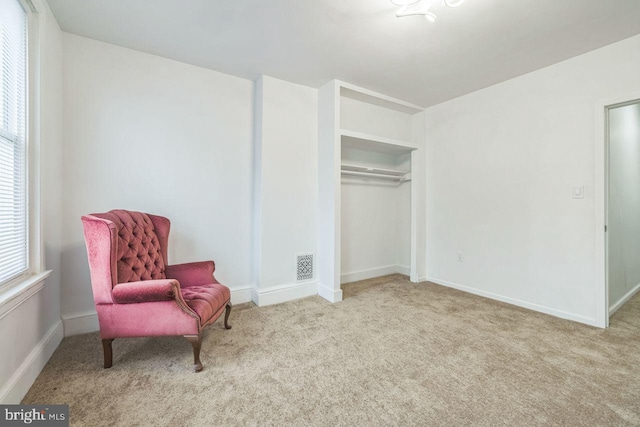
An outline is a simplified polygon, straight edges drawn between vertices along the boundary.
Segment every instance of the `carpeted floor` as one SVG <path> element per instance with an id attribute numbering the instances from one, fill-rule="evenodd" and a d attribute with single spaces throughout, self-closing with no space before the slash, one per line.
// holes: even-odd
<path id="1" fill-rule="evenodd" d="M 332 305 L 317 296 L 260 309 L 249 303 L 234 307 L 231 318 L 233 329 L 224 331 L 220 320 L 206 331 L 203 347 L 204 372 L 193 374 L 191 346 L 182 337 L 114 340 L 114 367 L 102 370 L 102 349 L 97 333 L 65 338 L 25 398 L 24 403 L 70 403 L 72 425 L 144 425 L 167 426 L 206 425 L 321 425 L 325 426 L 440 425 L 542 425 L 585 426 L 640 425 L 640 296 L 633 299 L 613 316 L 609 330 L 600 330 L 427 283 L 411 284 L 404 276 L 394 275 L 344 286 L 345 301 Z"/>

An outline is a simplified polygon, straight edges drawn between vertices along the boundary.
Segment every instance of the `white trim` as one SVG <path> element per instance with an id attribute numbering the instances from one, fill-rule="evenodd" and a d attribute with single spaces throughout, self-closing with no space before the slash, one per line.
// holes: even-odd
<path id="1" fill-rule="evenodd" d="M 594 187 L 595 227 L 594 233 L 595 247 L 595 257 L 594 273 L 596 284 L 595 288 L 596 316 L 600 326 L 605 328 L 609 326 L 608 301 L 608 294 L 606 258 L 606 246 L 607 242 L 606 235 L 604 231 L 606 224 L 606 180 L 605 176 L 606 172 L 606 135 L 605 131 L 606 109 L 604 102 L 602 105 L 596 104 L 594 117 L 596 121 L 595 134 L 594 154 L 595 172 Z"/>
<path id="2" fill-rule="evenodd" d="M 33 295 L 38 292 L 44 287 L 46 280 L 52 272 L 49 270 L 42 273 L 26 277 L 20 282 L 10 286 L 3 290 L 0 294 L 0 319 L 1 319 Z"/>
<path id="3" fill-rule="evenodd" d="M 600 100 L 595 104 L 594 111 L 595 120 L 594 157 L 595 170 L 594 175 L 594 198 L 595 234 L 594 232 L 596 258 L 594 267 L 596 297 L 596 316 L 598 327 L 605 328 L 609 326 L 609 307 L 607 267 L 607 237 L 604 229 L 607 224 L 607 177 L 608 163 L 607 152 L 608 138 L 606 122 L 609 107 L 640 99 L 640 92 L 631 92 L 607 99 Z"/>
<path id="4" fill-rule="evenodd" d="M 62 317 L 62 321 L 64 325 L 64 336 L 66 337 L 99 331 L 99 323 L 96 311 L 90 311 L 88 312 L 64 315 Z"/>
<path id="5" fill-rule="evenodd" d="M 640 290 L 640 284 L 638 284 L 626 294 L 615 303 L 609 307 L 609 316 L 613 315 L 618 309 L 619 309 Z"/>
<path id="6" fill-rule="evenodd" d="M 253 241 L 252 251 L 255 275 L 252 280 L 259 280 L 260 273 L 262 272 L 262 238 L 263 226 L 262 222 L 263 198 L 262 147 L 262 132 L 264 101 L 264 75 L 260 75 L 254 85 L 254 120 L 253 124 L 254 128 L 253 143 L 253 191 L 252 195 L 253 209 L 252 233 Z M 254 300 L 252 287 L 250 290 L 250 300 Z"/>
<path id="7" fill-rule="evenodd" d="M 0 404 L 18 404 L 24 397 L 64 337 L 63 326 L 61 320 L 58 320 L 32 350 L 8 381 L 4 384 L 0 390 Z"/>
<path id="8" fill-rule="evenodd" d="M 252 300 L 259 307 L 281 303 L 310 296 L 317 295 L 318 291 L 318 285 L 316 281 L 305 282 L 297 283 L 275 286 L 263 289 L 253 288 L 252 291 Z"/>
<path id="9" fill-rule="evenodd" d="M 428 281 L 428 276 L 422 276 L 418 277 L 418 283 L 424 282 Z"/>
<path id="10" fill-rule="evenodd" d="M 418 245 L 418 226 L 418 208 L 419 178 L 418 169 L 419 171 L 418 151 L 412 151 L 410 157 L 412 179 L 410 185 L 410 237 L 410 264 L 408 273 L 403 273 L 410 277 L 410 281 L 417 283 L 418 267 L 418 253 L 417 249 Z"/>
<path id="11" fill-rule="evenodd" d="M 420 188 L 419 177 L 418 171 L 420 170 L 420 161 L 418 158 L 418 151 L 411 151 L 411 177 L 417 177 L 411 180 L 411 194 L 409 194 L 411 206 L 411 216 L 408 221 L 411 221 L 411 235 L 409 240 L 410 250 L 410 262 L 408 275 L 410 280 L 414 283 L 418 283 L 418 206 L 419 200 L 418 196 Z"/>
<path id="12" fill-rule="evenodd" d="M 476 295 L 503 302 L 524 308 L 561 318 L 574 321 L 592 326 L 601 327 L 598 323 L 596 318 L 592 318 L 572 313 L 567 312 L 549 307 L 509 297 L 463 285 L 436 278 L 430 277 L 426 281 L 443 286 L 455 289 Z"/>
<path id="13" fill-rule="evenodd" d="M 258 291 L 256 287 L 252 287 L 254 288 L 251 288 L 251 300 L 255 305 L 259 306 L 259 298 Z"/>
<path id="14" fill-rule="evenodd" d="M 252 294 L 253 287 L 249 286 L 243 288 L 231 289 L 231 300 L 232 304 L 240 304 L 249 302 L 253 301 Z"/>
<path id="15" fill-rule="evenodd" d="M 27 161 L 28 220 L 29 258 L 29 271 L 35 273 L 45 271 L 44 248 L 44 240 L 42 226 L 42 218 L 44 214 L 42 209 L 41 178 L 41 95 L 42 89 L 41 74 L 41 53 L 43 41 L 41 37 L 41 18 L 34 8 L 35 4 L 29 4 L 28 21 L 28 110 Z"/>
<path id="16" fill-rule="evenodd" d="M 396 265 L 389 265 L 387 266 L 379 267 L 371 269 L 341 274 L 341 278 L 340 283 L 344 284 L 363 280 L 389 275 L 396 273 Z"/>
<path id="17" fill-rule="evenodd" d="M 317 281 L 332 289 L 331 293 L 340 289 L 340 254 L 341 250 L 340 239 L 340 205 L 341 177 L 340 166 L 341 162 L 340 111 L 340 89 L 338 81 L 334 80 L 319 88 L 318 93 L 318 199 L 319 213 L 317 217 L 318 230 L 317 251 Z"/>
<path id="18" fill-rule="evenodd" d="M 408 266 L 400 265 L 399 264 L 395 266 L 396 268 L 396 272 L 397 274 L 401 274 L 406 276 L 410 276 L 411 274 L 411 266 Z"/>
<path id="19" fill-rule="evenodd" d="M 343 300 L 343 294 L 341 289 L 336 290 L 332 288 L 326 286 L 321 283 L 318 283 L 318 287 L 317 292 L 319 296 L 328 301 L 332 303 L 339 302 Z"/>
<path id="20" fill-rule="evenodd" d="M 411 267 L 398 265 L 390 265 L 386 266 L 371 269 L 348 273 L 341 274 L 341 284 L 350 283 L 363 280 L 395 274 L 401 274 L 409 276 L 410 275 Z"/>

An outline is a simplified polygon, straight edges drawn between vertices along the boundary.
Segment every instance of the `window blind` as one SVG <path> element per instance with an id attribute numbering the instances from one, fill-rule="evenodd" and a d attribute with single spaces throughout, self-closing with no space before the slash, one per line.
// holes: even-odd
<path id="1" fill-rule="evenodd" d="M 18 0 L 1 0 L 0 5 L 0 166 L 0 285 L 1 285 L 27 271 L 29 267 L 27 173 L 27 15 Z"/>

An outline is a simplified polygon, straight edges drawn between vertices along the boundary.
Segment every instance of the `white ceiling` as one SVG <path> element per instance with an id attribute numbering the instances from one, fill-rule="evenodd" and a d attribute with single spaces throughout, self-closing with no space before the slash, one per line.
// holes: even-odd
<path id="1" fill-rule="evenodd" d="M 47 0 L 63 30 L 95 39 L 251 79 L 263 74 L 315 87 L 335 78 L 424 106 L 429 106 L 534 70 L 640 33 L 640 0 L 468 0 L 458 8 L 437 7 L 432 9 L 438 16 L 437 23 L 429 23 L 422 17 L 395 18 L 396 7 L 387 0 Z"/>

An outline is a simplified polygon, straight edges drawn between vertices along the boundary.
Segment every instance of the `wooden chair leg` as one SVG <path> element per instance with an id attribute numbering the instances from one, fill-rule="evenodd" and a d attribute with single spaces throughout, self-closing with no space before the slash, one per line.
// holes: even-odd
<path id="1" fill-rule="evenodd" d="M 194 371 L 199 372 L 204 368 L 200 360 L 200 354 L 202 339 L 202 333 L 201 333 L 197 335 L 185 335 L 185 337 L 191 344 L 193 348 L 194 358 Z"/>
<path id="2" fill-rule="evenodd" d="M 104 357 L 104 368 L 111 368 L 112 366 L 112 343 L 114 339 L 103 339 L 102 341 Z"/>
<path id="3" fill-rule="evenodd" d="M 226 306 L 226 309 L 224 321 L 224 325 L 226 329 L 231 329 L 232 327 L 228 322 L 229 317 L 232 307 L 232 306 L 231 302 L 228 302 Z"/>

